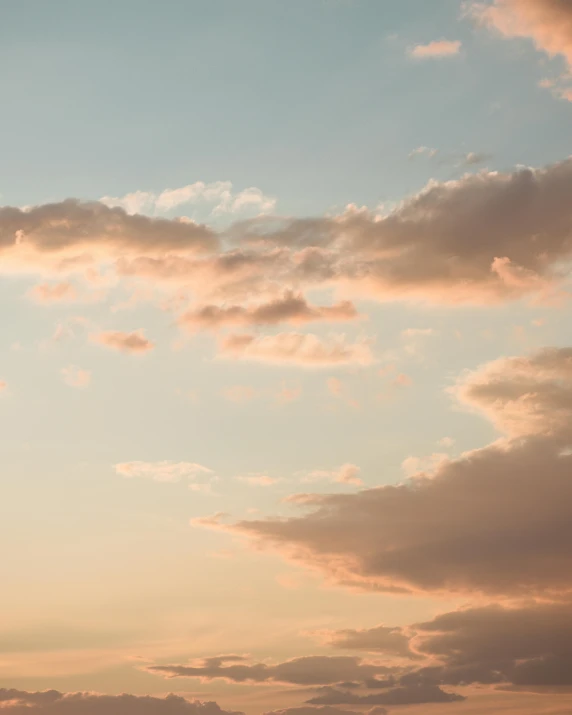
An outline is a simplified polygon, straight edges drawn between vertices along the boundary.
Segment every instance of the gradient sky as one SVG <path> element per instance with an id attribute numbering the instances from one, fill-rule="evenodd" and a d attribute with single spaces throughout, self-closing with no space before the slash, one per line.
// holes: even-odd
<path id="1" fill-rule="evenodd" d="M 0 705 L 8 715 L 246 715 L 462 714 L 563 715 L 572 711 L 572 325 L 570 318 L 572 235 L 572 5 L 571 0 L 113 0 L 0 1 L 0 77 L 4 110 L 0 119 L 0 348 L 1 482 Z"/>

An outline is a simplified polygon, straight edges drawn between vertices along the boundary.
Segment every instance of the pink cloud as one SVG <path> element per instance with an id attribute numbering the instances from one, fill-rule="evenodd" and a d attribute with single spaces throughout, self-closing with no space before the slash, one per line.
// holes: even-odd
<path id="1" fill-rule="evenodd" d="M 410 56 L 419 59 L 426 59 L 450 57 L 458 55 L 461 49 L 461 42 L 459 41 L 437 40 L 424 45 L 418 45 L 410 49 L 409 52 Z"/>

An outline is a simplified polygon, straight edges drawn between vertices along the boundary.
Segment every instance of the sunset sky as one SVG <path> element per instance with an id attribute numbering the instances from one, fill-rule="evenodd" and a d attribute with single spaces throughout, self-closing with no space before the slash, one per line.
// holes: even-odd
<path id="1" fill-rule="evenodd" d="M 0 0 L 1 154 L 0 209 L 0 398 L 2 475 L 0 497 L 0 711 L 13 715 L 570 715 L 572 703 L 572 0 Z"/>

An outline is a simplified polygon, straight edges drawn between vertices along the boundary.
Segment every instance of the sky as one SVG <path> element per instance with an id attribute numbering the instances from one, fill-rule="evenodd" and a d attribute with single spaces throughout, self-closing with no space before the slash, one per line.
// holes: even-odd
<path id="1" fill-rule="evenodd" d="M 572 2 L 568 0 L 84 0 L 0 0 L 0 79 L 4 110 L 0 118 L 0 418 L 0 556 L 0 707 L 9 715 L 561 715 L 572 712 L 572 396 Z"/>

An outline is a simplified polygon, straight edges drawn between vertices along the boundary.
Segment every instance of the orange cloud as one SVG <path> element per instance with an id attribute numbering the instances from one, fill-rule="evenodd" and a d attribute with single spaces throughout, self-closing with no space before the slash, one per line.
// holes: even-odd
<path id="1" fill-rule="evenodd" d="M 568 0 L 495 0 L 490 6 L 481 2 L 473 3 L 469 8 L 469 12 L 479 21 L 495 29 L 506 37 L 522 37 L 532 39 L 537 47 L 551 56 L 562 55 L 572 68 L 572 7 Z"/>
<path id="2" fill-rule="evenodd" d="M 92 342 L 98 343 L 106 347 L 123 352 L 133 354 L 143 354 L 155 348 L 155 344 L 146 338 L 143 330 L 133 331 L 133 332 L 109 331 L 103 332 L 90 336 Z"/>
<path id="3" fill-rule="evenodd" d="M 237 305 L 222 307 L 211 305 L 187 312 L 178 320 L 180 324 L 191 329 L 214 329 L 230 326 L 276 325 L 280 323 L 302 324 L 308 322 L 324 321 L 333 322 L 347 321 L 356 319 L 358 314 L 352 303 L 346 301 L 330 306 L 319 307 L 309 305 L 303 296 L 295 294 L 291 291 L 287 291 L 283 297 L 264 304 L 248 307 Z"/>

